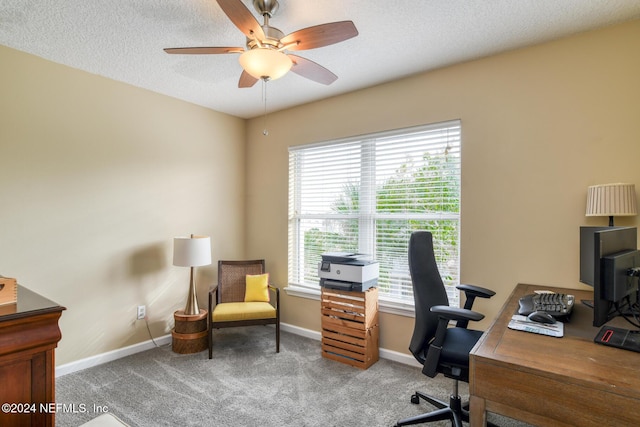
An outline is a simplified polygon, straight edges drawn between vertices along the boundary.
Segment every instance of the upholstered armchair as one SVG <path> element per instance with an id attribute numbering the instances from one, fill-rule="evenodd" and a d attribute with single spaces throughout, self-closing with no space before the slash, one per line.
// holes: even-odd
<path id="1" fill-rule="evenodd" d="M 208 303 L 209 311 L 209 335 L 208 339 L 209 351 L 209 360 L 213 357 L 213 329 L 243 326 L 262 325 L 274 324 L 276 336 L 276 352 L 279 352 L 280 330 L 280 312 L 279 289 L 269 283 L 269 275 L 265 271 L 265 260 L 233 261 L 218 261 L 218 283 L 209 293 Z"/>

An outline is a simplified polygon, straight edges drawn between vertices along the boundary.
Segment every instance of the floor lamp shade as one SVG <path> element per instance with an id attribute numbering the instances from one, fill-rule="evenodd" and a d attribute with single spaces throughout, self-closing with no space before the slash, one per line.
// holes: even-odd
<path id="1" fill-rule="evenodd" d="M 210 237 L 191 235 L 191 237 L 178 237 L 174 238 L 173 266 L 190 267 L 190 281 L 189 292 L 184 312 L 187 315 L 194 315 L 199 314 L 199 309 L 197 301 L 194 267 L 207 265 L 211 264 L 211 246 Z"/>
<path id="2" fill-rule="evenodd" d="M 619 183 L 612 184 L 596 185 L 588 187 L 586 212 L 586 216 L 608 216 L 610 219 L 609 225 L 613 227 L 613 216 L 633 216 L 638 214 L 635 188 L 635 184 Z"/>

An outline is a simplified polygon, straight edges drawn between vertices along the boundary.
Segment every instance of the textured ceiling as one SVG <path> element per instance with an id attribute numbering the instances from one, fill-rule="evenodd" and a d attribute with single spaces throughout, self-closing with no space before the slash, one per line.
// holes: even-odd
<path id="1" fill-rule="evenodd" d="M 267 107 L 270 112 L 378 84 L 398 78 L 628 20 L 640 18 L 640 0 L 320 0 L 279 0 L 281 7 L 269 23 L 286 34 L 305 27 L 341 20 L 352 20 L 360 33 L 357 37 L 338 44 L 296 53 L 322 65 L 338 75 L 338 80 L 328 87 L 291 73 L 267 84 Z M 246 90 L 237 87 L 241 70 L 237 55 L 168 55 L 162 49 L 166 47 L 199 46 L 244 46 L 245 37 L 228 19 L 214 0 L 0 0 L 0 44 L 75 68 L 164 94 L 242 118 L 256 117 L 264 112 L 261 82 Z M 243 0 L 244 4 L 255 13 L 251 0 Z M 260 23 L 263 19 L 254 13 Z"/>

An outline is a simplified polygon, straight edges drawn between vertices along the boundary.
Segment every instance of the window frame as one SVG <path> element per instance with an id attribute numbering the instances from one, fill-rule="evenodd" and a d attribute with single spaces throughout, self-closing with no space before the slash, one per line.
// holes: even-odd
<path id="1" fill-rule="evenodd" d="M 455 149 L 457 153 L 457 212 L 437 212 L 409 213 L 402 215 L 388 215 L 376 212 L 376 181 L 366 177 L 371 175 L 371 166 L 376 167 L 376 160 L 360 163 L 361 180 L 359 190 L 368 186 L 373 197 L 362 197 L 363 201 L 359 201 L 359 213 L 354 217 L 359 220 L 360 228 L 358 233 L 359 251 L 362 247 L 374 249 L 376 238 L 376 220 L 385 219 L 453 220 L 457 228 L 456 279 L 459 284 L 460 215 L 462 126 L 460 119 L 363 135 L 311 144 L 307 144 L 289 147 L 289 186 L 288 239 L 288 285 L 285 289 L 288 295 L 320 300 L 320 287 L 292 281 L 292 259 L 295 255 L 304 257 L 304 254 L 299 254 L 301 233 L 299 221 L 310 216 L 297 213 L 300 207 L 294 204 L 302 199 L 298 193 L 300 185 L 295 185 L 293 176 L 300 177 L 300 171 L 291 171 L 292 161 L 291 157 L 294 153 L 326 147 L 340 147 L 346 144 L 356 144 L 360 146 L 360 157 L 371 156 L 375 157 L 375 141 L 392 138 L 403 138 L 416 133 L 447 130 L 445 154 L 449 148 L 450 141 L 455 141 Z M 415 315 L 413 300 L 402 300 L 391 298 L 380 292 L 379 299 L 380 311 L 409 316 Z M 459 305 L 459 294 L 454 285 L 450 289 L 450 298 L 452 305 Z M 455 129 L 454 136 L 450 139 L 448 129 Z M 318 218 L 329 218 L 331 214 L 319 214 Z M 429 140 L 423 153 L 431 149 Z M 305 275 L 298 271 L 298 278 Z M 304 261 L 299 261 L 298 270 L 301 262 L 304 269 Z M 292 252 L 292 245 L 298 249 Z M 374 203 L 373 210 L 368 204 Z M 295 162 L 295 167 L 300 167 L 299 163 Z M 340 218 L 347 218 L 346 214 Z M 292 233 L 292 228 L 297 231 Z M 369 232 L 363 233 L 363 229 Z M 364 253 L 376 253 L 370 251 Z"/>

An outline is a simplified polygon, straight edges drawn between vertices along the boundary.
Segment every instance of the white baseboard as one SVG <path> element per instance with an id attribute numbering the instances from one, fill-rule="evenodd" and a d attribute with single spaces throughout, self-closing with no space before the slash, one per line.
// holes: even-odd
<path id="1" fill-rule="evenodd" d="M 413 356 L 395 351 L 381 348 L 379 350 L 379 356 L 382 358 L 400 363 L 417 367 L 422 367 Z M 320 332 L 307 329 L 285 323 L 281 323 L 281 330 L 320 341 L 322 336 Z"/>
<path id="2" fill-rule="evenodd" d="M 134 354 L 154 348 L 158 345 L 159 346 L 171 344 L 171 334 L 166 335 L 155 339 L 155 343 L 151 340 L 149 340 L 111 351 L 75 361 L 62 365 L 56 367 L 54 376 L 59 377 L 64 375 L 96 366 L 115 360 Z"/>
<path id="3" fill-rule="evenodd" d="M 58 377 L 96 366 L 156 347 L 156 343 L 159 346 L 171 344 L 172 340 L 171 334 L 166 335 L 155 339 L 155 343 L 151 340 L 146 341 L 79 360 L 55 367 L 56 377 Z M 381 348 L 380 347 L 379 352 L 380 357 L 389 360 L 417 367 L 421 366 L 413 357 L 407 354 Z M 319 341 L 321 340 L 321 333 L 289 324 L 281 323 L 281 330 Z"/>
<path id="4" fill-rule="evenodd" d="M 281 330 L 287 332 L 288 332 L 305 337 L 319 341 L 321 340 L 321 333 L 317 331 L 310 330 L 293 325 L 284 323 L 281 322 Z"/>
<path id="5" fill-rule="evenodd" d="M 395 351 L 381 348 L 380 347 L 379 352 L 380 357 L 385 359 L 412 366 L 422 368 L 422 364 L 419 363 L 413 356 Z"/>

